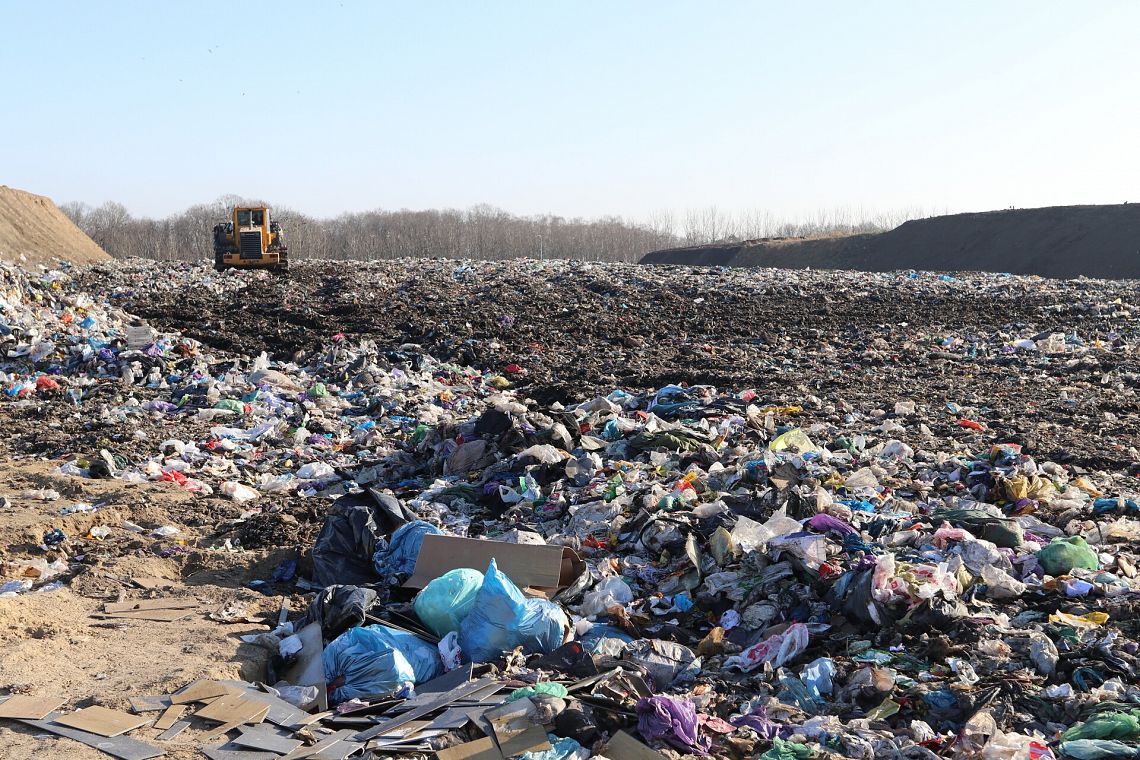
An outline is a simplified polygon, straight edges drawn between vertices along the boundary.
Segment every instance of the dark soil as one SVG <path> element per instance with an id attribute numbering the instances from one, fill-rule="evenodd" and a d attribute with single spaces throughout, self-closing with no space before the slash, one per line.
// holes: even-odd
<path id="1" fill-rule="evenodd" d="M 233 273 L 249 285 L 220 295 L 204 290 L 117 289 L 118 301 L 159 328 L 178 330 L 215 348 L 255 355 L 264 349 L 278 358 L 307 359 L 339 333 L 349 339 L 370 338 L 393 348 L 412 342 L 439 359 L 506 374 L 540 403 L 577 401 L 620 387 L 640 390 L 672 383 L 711 384 L 726 388 L 754 389 L 766 403 L 797 402 L 807 394 L 869 412 L 908 397 L 934 408 L 953 402 L 984 418 L 987 440 L 1019 440 L 1040 453 L 1085 466 L 1126 467 L 1135 457 L 1139 428 L 1128 419 L 1139 411 L 1134 391 L 1138 368 L 1128 349 L 1085 356 L 1002 350 L 1009 340 L 1062 331 L 1088 341 L 1136 335 L 1138 323 L 1128 305 L 1140 301 L 1136 282 L 1064 282 L 969 274 L 947 283 L 931 275 L 861 275 L 844 272 L 797 272 L 523 262 L 461 265 L 454 261 L 298 263 L 288 277 Z M 970 434 L 957 427 L 957 416 L 947 414 L 943 433 Z M 966 348 L 943 349 L 944 339 L 961 339 Z M 514 363 L 526 374 L 510 374 Z"/>

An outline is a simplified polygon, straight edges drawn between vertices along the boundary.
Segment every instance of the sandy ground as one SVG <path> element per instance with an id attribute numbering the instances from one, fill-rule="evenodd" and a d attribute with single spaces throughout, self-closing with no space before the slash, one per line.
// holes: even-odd
<path id="1" fill-rule="evenodd" d="M 243 587 L 252 579 L 266 576 L 282 557 L 282 552 L 206 552 L 199 546 L 210 539 L 200 531 L 182 527 L 180 552 L 166 558 L 155 554 L 155 542 L 120 528 L 125 519 L 147 527 L 171 523 L 168 517 L 192 497 L 167 484 L 130 484 L 53 475 L 54 465 L 43 461 L 0 461 L 0 493 L 11 497 L 13 505 L 0 513 L 0 558 L 7 558 L 11 549 L 36 540 L 53 528 L 63 529 L 75 554 L 86 554 L 82 570 L 67 586 L 54 591 L 0 599 L 0 691 L 58 697 L 68 710 L 95 704 L 127 710 L 130 696 L 166 694 L 199 677 L 263 679 L 265 650 L 239 641 L 240 634 L 267 630 L 261 623 L 221 623 L 207 617 L 229 601 L 246 605 L 246 615 L 254 621 L 275 617 L 280 602 Z M 104 754 L 71 740 L 46 735 L 6 720 L 0 724 L 0 756 L 10 758 L 106 758 Z M 191 616 L 182 621 L 102 620 L 93 616 L 107 600 L 191 595 L 201 603 Z M 163 746 L 171 758 L 202 757 L 196 750 L 204 731 L 189 730 Z M 57 502 L 28 501 L 17 496 L 32 486 L 54 488 L 65 495 Z M 95 513 L 59 516 L 60 507 L 80 499 L 109 504 Z M 115 528 L 106 541 L 81 538 L 95 524 Z M 145 728 L 130 734 L 146 742 L 161 732 Z M 138 589 L 131 580 L 157 578 L 155 589 Z"/>

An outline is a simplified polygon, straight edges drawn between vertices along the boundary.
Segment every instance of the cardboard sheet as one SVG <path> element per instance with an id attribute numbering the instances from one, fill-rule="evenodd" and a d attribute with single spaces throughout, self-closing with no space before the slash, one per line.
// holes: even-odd
<path id="1" fill-rule="evenodd" d="M 584 570 L 585 564 L 574 550 L 560 546 L 517 544 L 442 535 L 425 535 L 413 574 L 404 585 L 408 588 L 421 589 L 440 575 L 457 568 L 470 568 L 484 572 L 493 557 L 499 569 L 521 588 L 542 595 L 552 595 L 558 590 L 570 585 Z"/>

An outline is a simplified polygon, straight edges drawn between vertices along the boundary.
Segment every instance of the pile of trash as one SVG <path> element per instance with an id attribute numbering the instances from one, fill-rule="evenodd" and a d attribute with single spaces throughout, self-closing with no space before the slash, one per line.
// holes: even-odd
<path id="1" fill-rule="evenodd" d="M 186 434 L 158 441 L 146 437 L 64 461 L 60 472 L 78 477 L 172 482 L 203 499 L 232 501 L 247 519 L 278 513 L 283 499 L 319 502 L 323 522 L 296 570 L 311 598 L 301 614 L 249 639 L 275 654 L 266 682 L 301 709 L 315 711 L 346 748 L 378 757 L 435 752 L 438 757 L 610 758 L 668 756 L 792 758 L 1140 758 L 1136 572 L 1140 508 L 1135 468 L 1100 469 L 1049 459 L 1026 441 L 1003 437 L 984 402 L 937 402 L 902 387 L 871 409 L 797 385 L 780 394 L 680 382 L 653 388 L 616 388 L 576 403 L 538 403 L 528 398 L 520 373 L 440 362 L 415 344 L 391 345 L 340 336 L 298 361 L 228 355 L 176 334 L 157 334 L 111 305 L 68 289 L 64 276 L 40 278 L 0 268 L 1 384 L 12 405 L 54 400 L 110 427 L 158 421 Z M 1130 361 L 1132 337 L 1119 335 L 1073 354 L 1118 351 L 1114 363 Z M 1062 332 L 1032 347 L 1043 356 L 1075 344 Z M 965 340 L 943 349 L 967 352 Z"/>

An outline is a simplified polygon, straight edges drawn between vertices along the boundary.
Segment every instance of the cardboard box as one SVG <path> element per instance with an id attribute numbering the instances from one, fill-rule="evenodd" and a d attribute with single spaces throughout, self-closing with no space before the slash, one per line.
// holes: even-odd
<path id="1" fill-rule="evenodd" d="M 492 558 L 496 559 L 497 567 L 522 589 L 536 595 L 549 596 L 570 585 L 585 569 L 585 562 L 569 547 L 546 545 L 516 544 L 499 541 L 473 539 L 442 535 L 425 535 L 413 574 L 403 586 L 414 589 L 421 589 L 434 579 L 453 569 L 470 568 L 485 572 Z"/>

